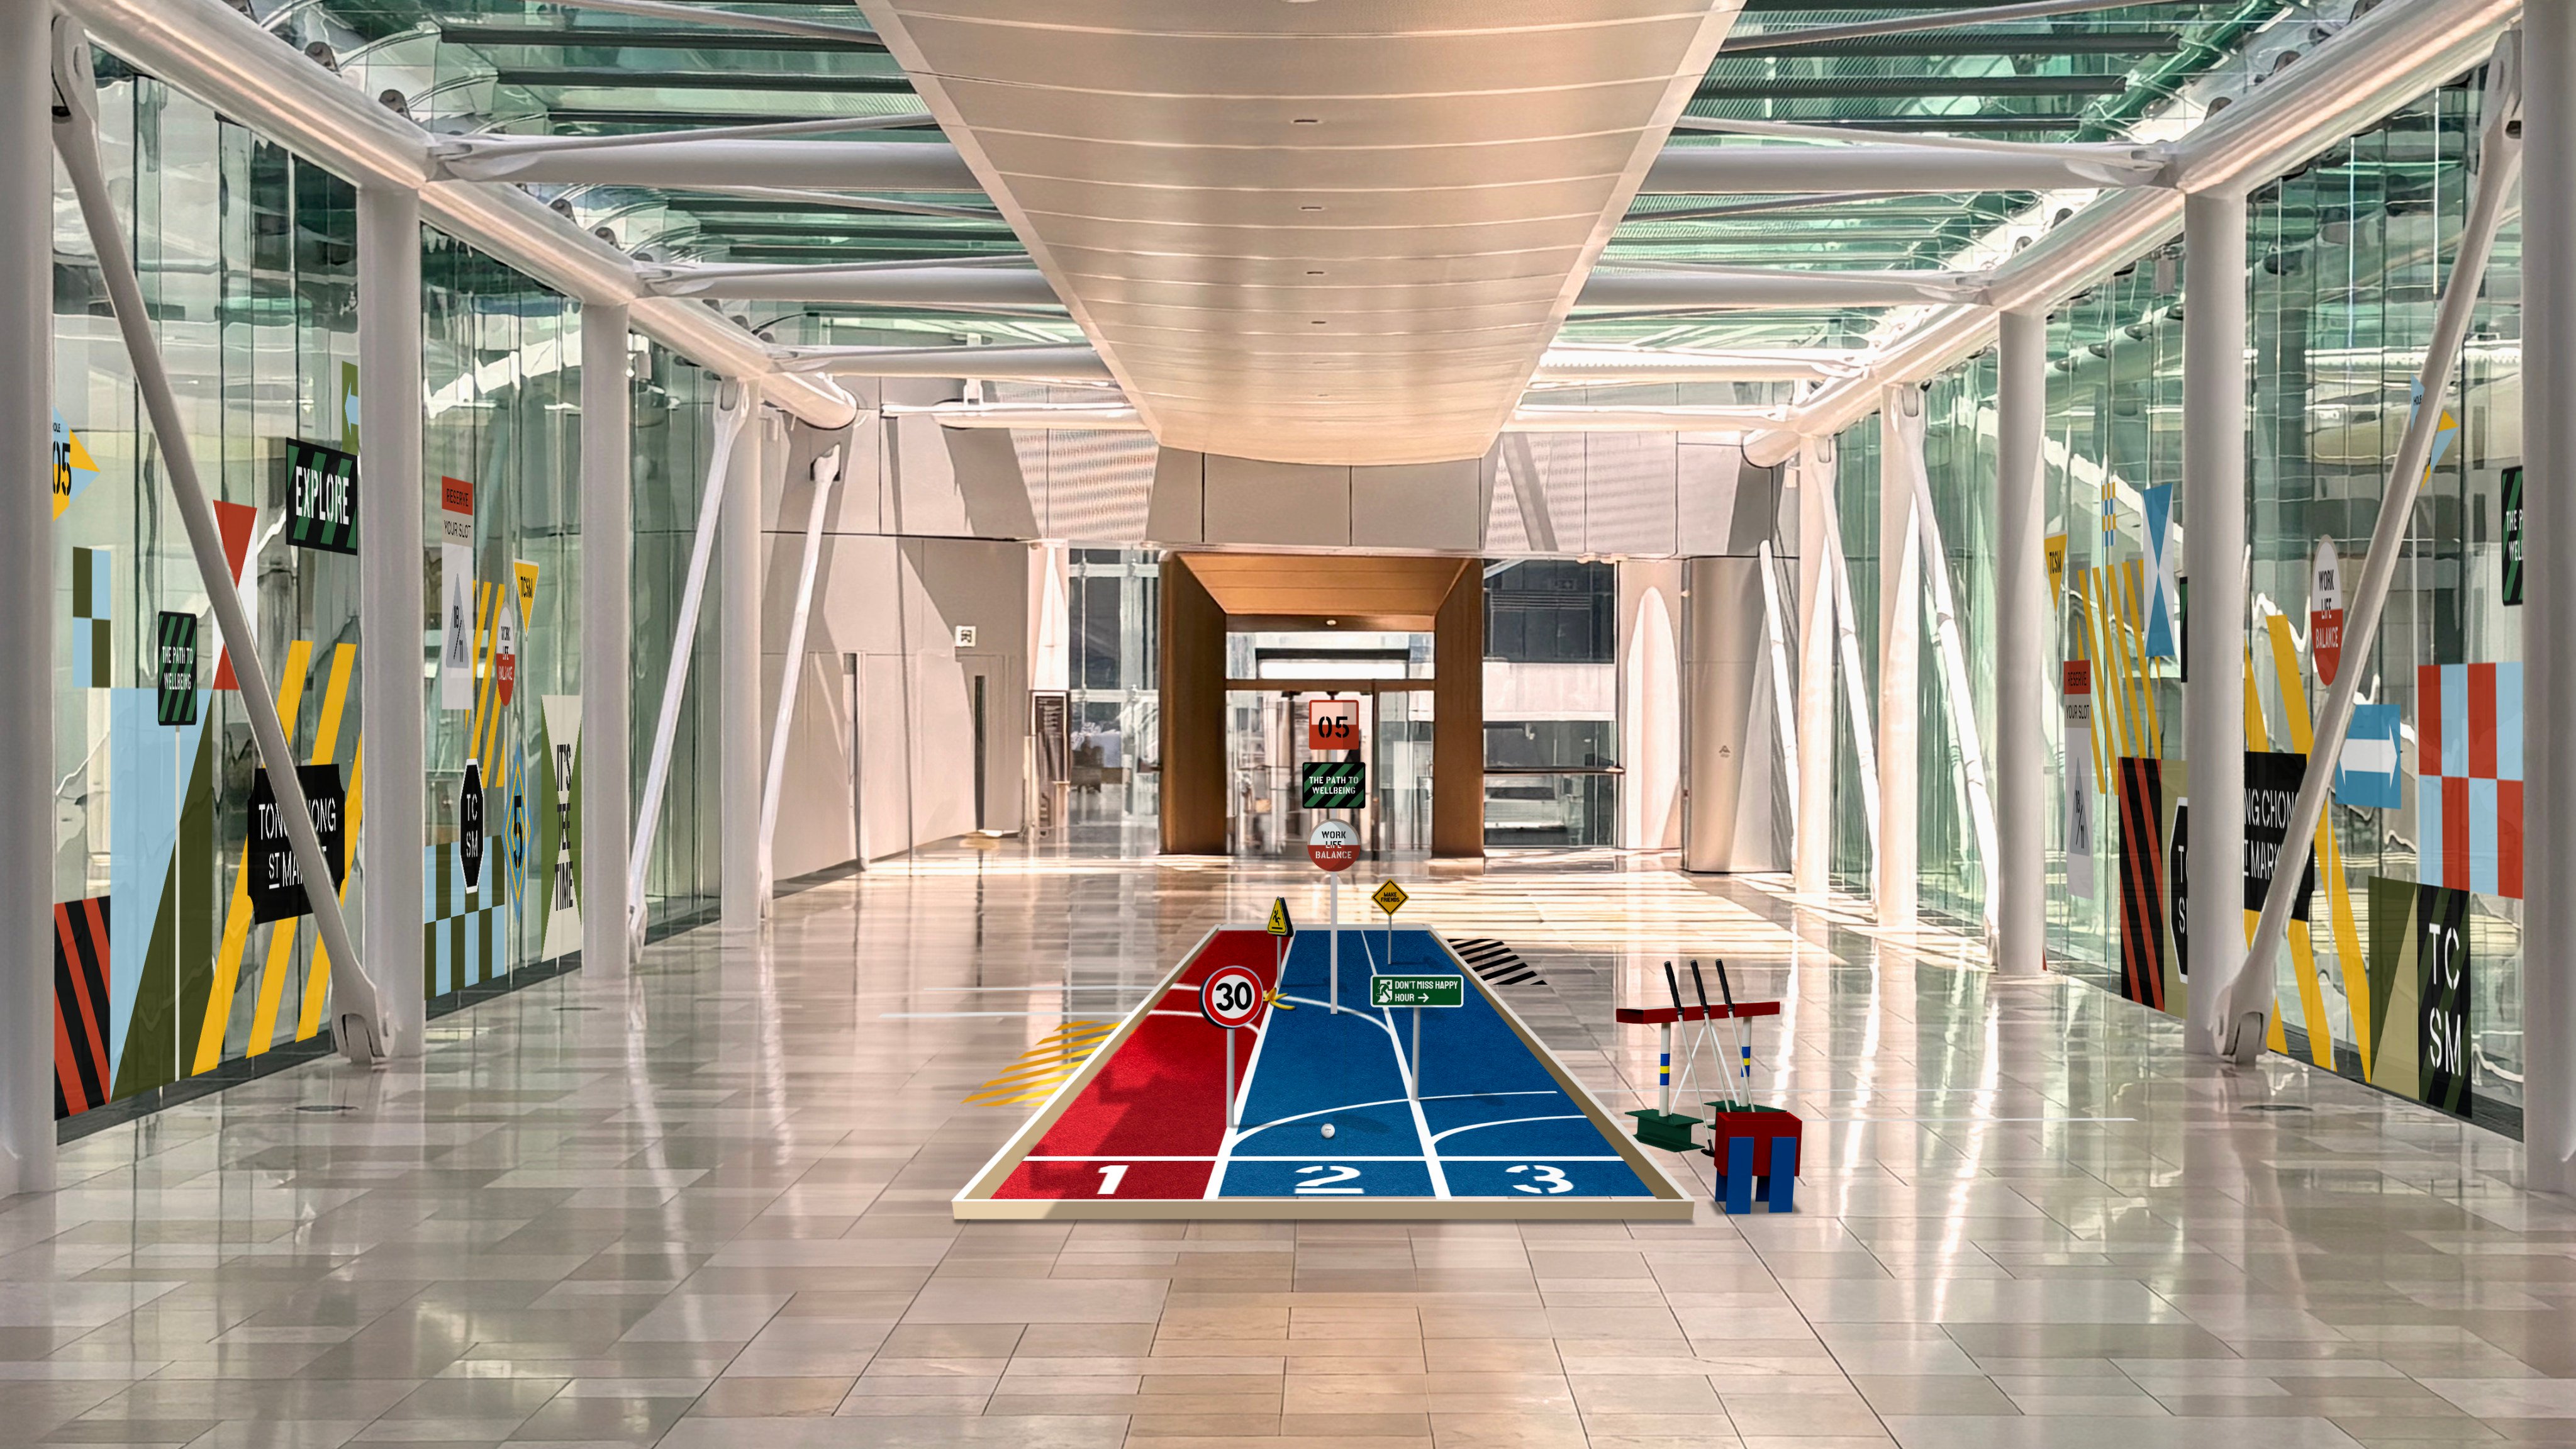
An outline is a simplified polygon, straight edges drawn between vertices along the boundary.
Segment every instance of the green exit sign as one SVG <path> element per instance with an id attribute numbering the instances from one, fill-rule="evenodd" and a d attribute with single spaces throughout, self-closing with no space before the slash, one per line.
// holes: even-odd
<path id="1" fill-rule="evenodd" d="M 1372 1007 L 1456 1008 L 1464 1005 L 1464 979 L 1459 974 L 1440 975 L 1375 975 L 1370 980 L 1370 1003 Z"/>

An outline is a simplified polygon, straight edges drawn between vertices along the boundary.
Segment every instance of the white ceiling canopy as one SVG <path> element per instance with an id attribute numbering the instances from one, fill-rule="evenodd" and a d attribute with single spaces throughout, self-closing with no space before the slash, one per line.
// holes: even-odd
<path id="1" fill-rule="evenodd" d="M 1502 426 L 1732 22 L 1742 0 L 1104 0 L 1044 7 L 1027 0 L 858 0 L 861 7 L 1161 442 L 1177 448 L 1287 462 L 1396 465 L 1480 456 Z"/>

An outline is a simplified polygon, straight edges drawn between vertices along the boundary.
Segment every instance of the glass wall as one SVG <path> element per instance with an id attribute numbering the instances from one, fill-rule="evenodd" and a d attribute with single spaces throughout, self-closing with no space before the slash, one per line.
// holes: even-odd
<path id="1" fill-rule="evenodd" d="M 1489 848 L 1610 846 L 1616 843 L 1619 739 L 1616 704 L 1619 603 L 1617 565 L 1605 562 L 1535 559 L 1490 566 L 1485 585 L 1485 843 Z"/>
<path id="2" fill-rule="evenodd" d="M 633 513 L 630 760 L 639 783 L 651 755 L 714 440 L 716 379 L 658 344 L 636 355 L 632 410 Z M 713 919 L 718 909 L 720 854 L 718 740 L 720 705 L 715 693 L 722 591 L 711 576 L 705 590 L 692 649 L 692 677 L 684 691 L 676 723 L 669 780 L 646 871 L 647 930 L 653 938 Z"/>
<path id="3" fill-rule="evenodd" d="M 1072 737 L 1070 814 L 1076 839 L 1151 853 L 1158 842 L 1159 722 L 1159 555 L 1151 551 L 1073 548 L 1067 564 L 1068 660 Z"/>
<path id="4" fill-rule="evenodd" d="M 2313 717 L 2339 670 L 2360 670 L 2360 705 L 2314 866 L 2315 882 L 2275 968 L 2271 1048 L 2511 1131 L 2520 1120 L 2520 416 L 2517 228 L 2508 223 L 2462 361 L 2434 398 L 2418 403 L 2414 385 L 2465 214 L 2481 90 L 2475 80 L 2436 92 L 2252 197 L 2250 275 L 2252 389 L 2248 436 L 2252 611 L 2241 659 L 2186 662 L 2179 641 L 2191 581 L 2175 567 L 2191 520 L 2180 496 L 2182 273 L 2177 250 L 2156 253 L 2060 307 L 2053 318 L 2044 465 L 2062 657 L 2088 666 L 2091 719 L 2067 733 L 2053 762 L 2048 952 L 2052 965 L 2167 1012 L 2185 1010 L 2190 929 L 2237 929 L 2242 903 L 2191 904 L 2179 891 L 2179 847 L 2193 802 L 2179 719 L 2189 669 L 2237 668 L 2248 678 L 2246 773 L 2250 852 L 2305 770 Z M 1963 654 L 1979 717 L 1991 729 L 1994 358 L 1988 353 L 1929 386 L 1926 468 L 1960 609 Z M 1922 674 L 1922 897 L 1928 911 L 1971 918 L 1983 881 L 1957 787 L 1959 755 L 1928 618 Z M 2342 648 L 2340 599 L 2367 546 L 2400 433 L 2417 405 L 2442 409 L 2432 471 L 2411 523 L 2381 632 L 2368 652 Z M 1875 667 L 1876 421 L 1843 434 L 1840 500 L 1864 656 Z M 1855 763 L 1839 749 L 1837 871 L 1847 889 L 1867 887 Z M 2092 847 L 2069 856 L 2068 788 L 2083 795 Z"/>
<path id="5" fill-rule="evenodd" d="M 363 930 L 359 867 L 424 870 L 422 990 L 434 1013 L 566 964 L 577 949 L 578 552 L 578 331 L 573 304 L 472 249 L 432 232 L 423 236 L 424 434 L 421 650 L 427 779 L 375 785 L 428 790 L 422 855 L 355 849 L 367 825 L 355 554 L 377 500 L 404 497 L 402 480 L 365 477 L 355 529 L 318 529 L 299 514 L 290 458 L 322 473 L 366 457 L 356 346 L 356 196 L 353 187 L 164 86 L 103 59 L 99 67 L 106 162 L 202 478 L 309 794 L 338 796 L 344 900 L 354 934 Z M 56 944 L 58 1113 L 100 1123 L 324 1050 L 328 974 L 294 892 L 275 889 L 252 829 L 265 785 L 232 662 L 224 651 L 74 198 L 59 181 L 56 196 Z"/>
<path id="6" fill-rule="evenodd" d="M 432 232 L 424 255 L 425 425 L 424 535 L 435 549 L 436 590 L 428 592 L 428 639 L 440 640 L 424 753 L 428 782 L 427 907 L 422 986 L 433 1000 L 484 985 L 537 958 L 546 941 L 549 892 L 528 890 L 529 880 L 546 881 L 554 854 L 537 838 L 557 822 L 545 738 L 548 710 L 578 709 L 578 576 L 579 323 L 577 305 L 464 245 Z M 460 630 L 474 663 L 462 672 L 450 668 Z"/>
<path id="7" fill-rule="evenodd" d="M 58 176 L 56 199 L 56 941 L 58 1115 L 150 1099 L 172 1083 L 316 1050 L 325 993 L 299 920 L 267 920 L 268 892 L 254 893 L 244 847 L 257 766 L 248 723 L 134 381 L 76 203 Z M 354 190 L 159 83 L 101 64 L 102 140 L 114 192 L 131 206 L 127 236 L 266 669 L 298 753 L 345 781 L 356 769 L 356 558 L 292 543 L 284 530 L 288 439 L 341 445 L 355 355 Z M 154 688 L 163 641 L 193 647 L 193 683 Z"/>

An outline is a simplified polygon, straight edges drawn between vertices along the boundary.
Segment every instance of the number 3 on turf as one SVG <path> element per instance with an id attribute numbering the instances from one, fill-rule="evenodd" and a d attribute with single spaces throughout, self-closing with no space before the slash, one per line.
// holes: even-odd
<path id="1" fill-rule="evenodd" d="M 1533 1195 L 1553 1195 L 1570 1193 L 1574 1188 L 1560 1168 L 1550 1165 L 1533 1165 L 1522 1164 L 1506 1168 L 1507 1174 L 1532 1173 L 1536 1175 L 1535 1183 L 1514 1183 L 1514 1190 Z"/>
<path id="2" fill-rule="evenodd" d="M 1103 1179 L 1095 1195 L 1114 1195 L 1128 1169 L 1126 1164 L 1103 1166 L 1097 1169 Z"/>

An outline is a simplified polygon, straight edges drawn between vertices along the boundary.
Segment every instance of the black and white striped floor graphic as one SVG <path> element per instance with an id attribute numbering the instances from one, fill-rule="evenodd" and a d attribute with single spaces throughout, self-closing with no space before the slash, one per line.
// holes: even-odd
<path id="1" fill-rule="evenodd" d="M 1448 943 L 1481 979 L 1492 985 L 1545 984 L 1545 978 L 1500 940 L 1488 938 L 1454 939 Z"/>

